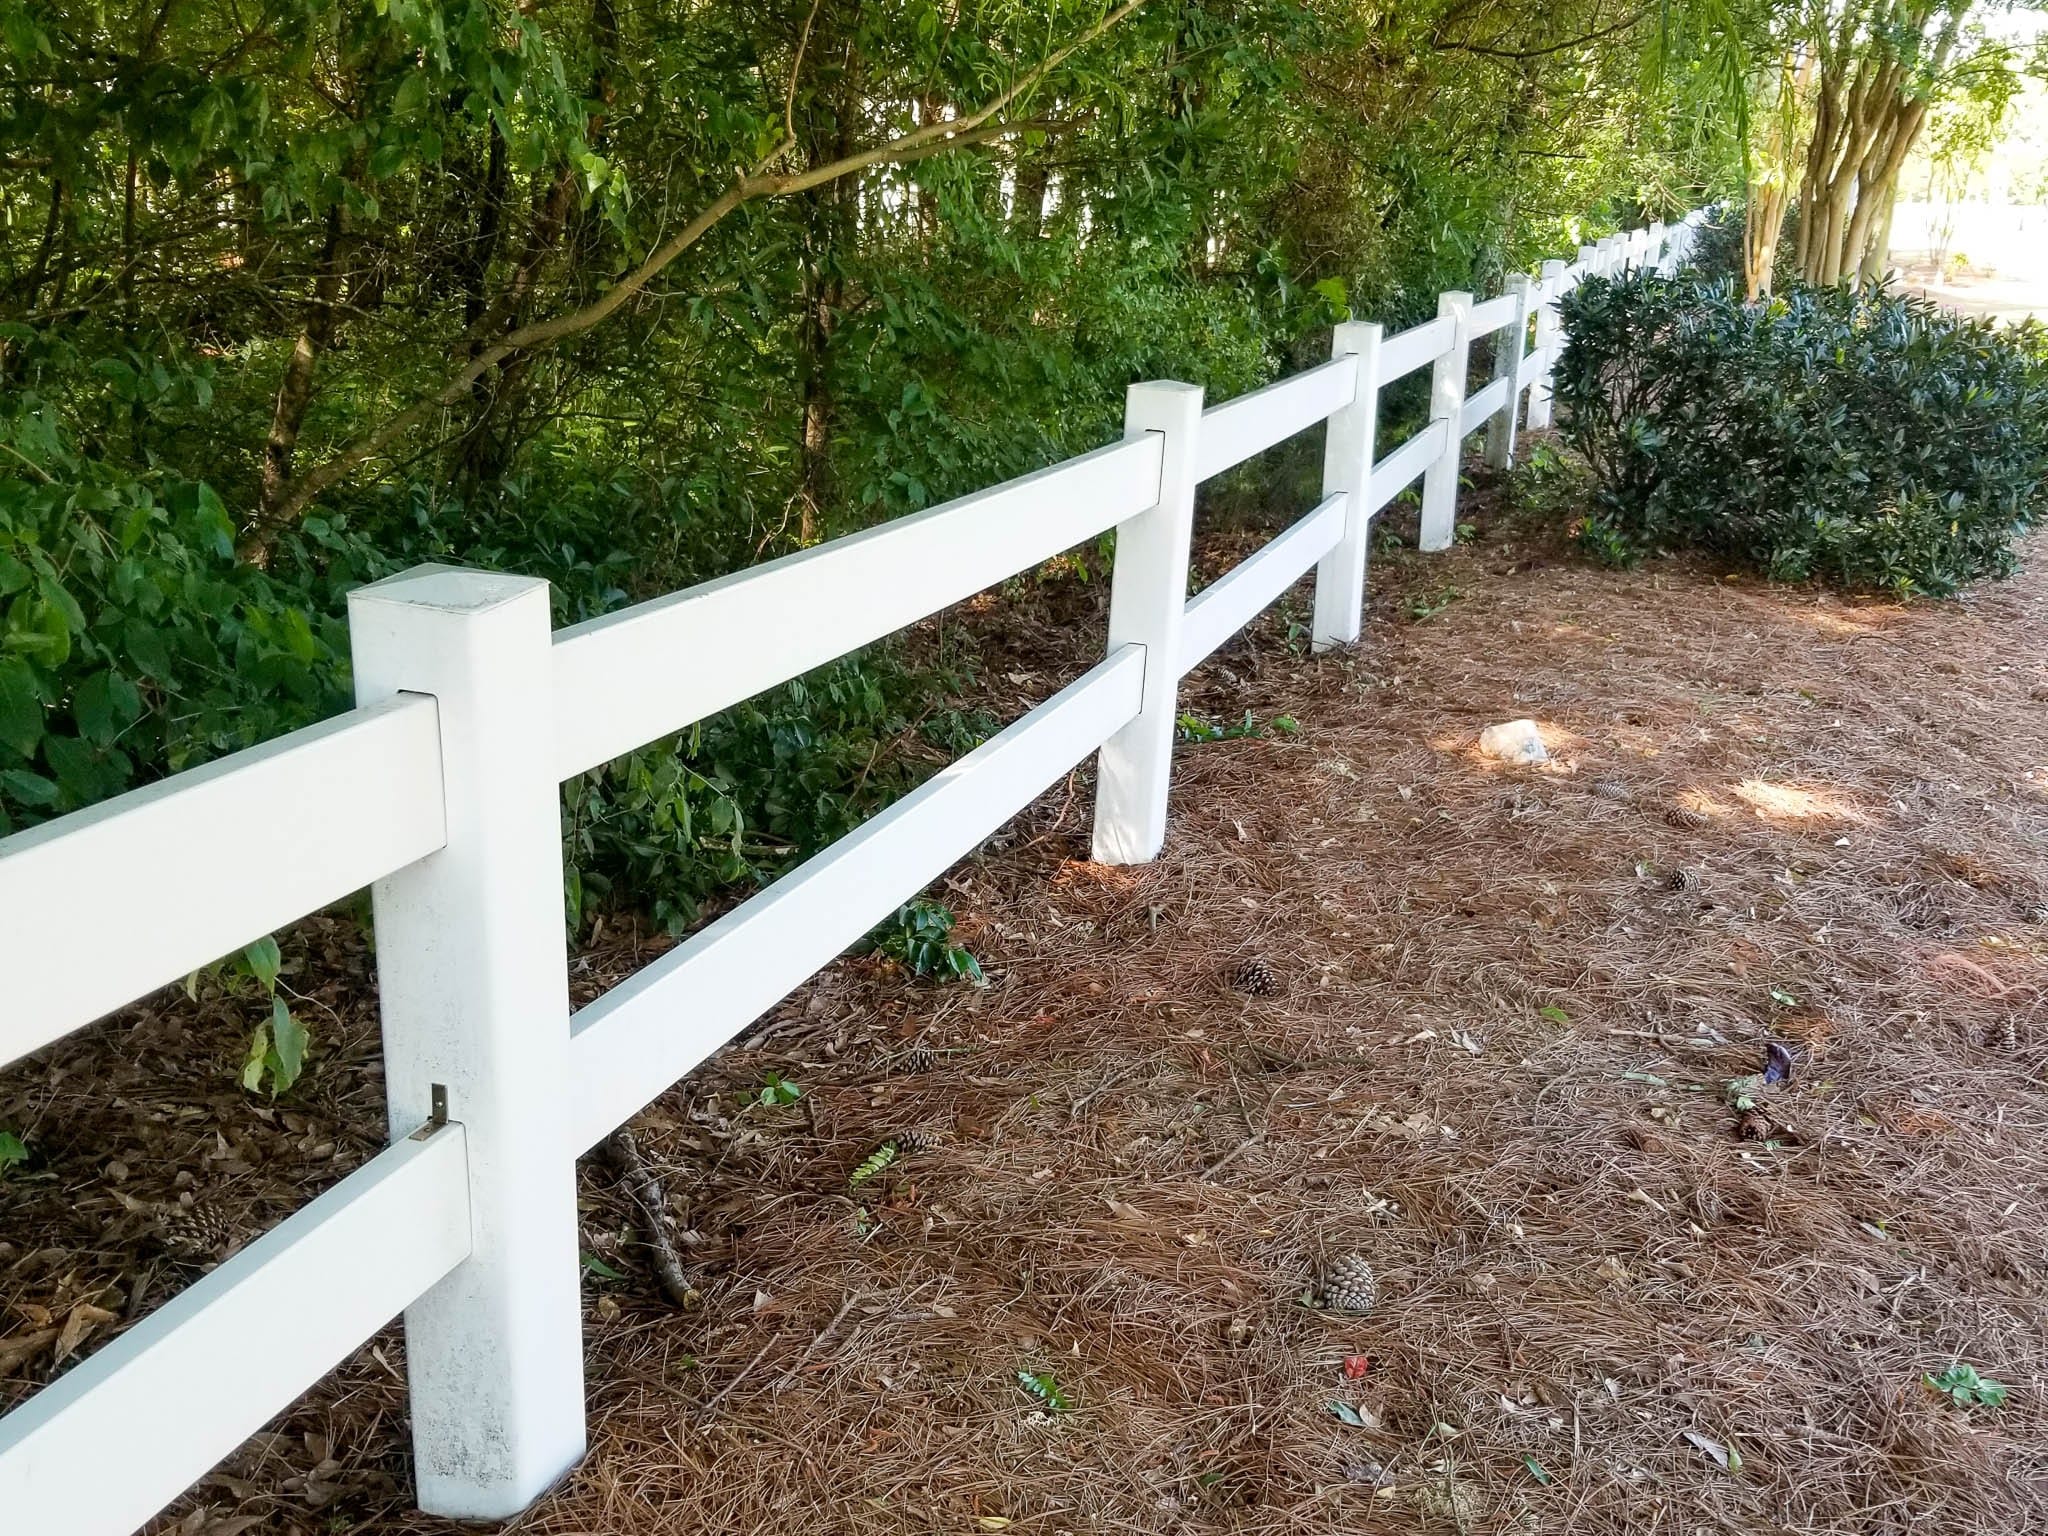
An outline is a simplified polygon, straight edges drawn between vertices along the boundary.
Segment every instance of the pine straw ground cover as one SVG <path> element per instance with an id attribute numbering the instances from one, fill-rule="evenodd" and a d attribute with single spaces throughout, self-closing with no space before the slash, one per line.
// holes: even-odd
<path id="1" fill-rule="evenodd" d="M 2048 1527 L 2048 1191 L 2043 945 L 2048 945 L 2048 561 L 1956 605 L 1895 606 L 1727 581 L 1692 563 L 1610 574 L 1493 528 L 1453 555 L 1380 561 L 1369 641 L 1355 656 L 1307 659 L 1288 647 L 1285 611 L 1191 679 L 1187 707 L 1217 723 L 1291 715 L 1300 729 L 1184 747 L 1166 856 L 1140 869 L 1086 863 L 1087 780 L 1060 786 L 940 890 L 992 978 L 987 990 L 918 985 L 872 960 L 842 961 L 643 1117 L 635 1133 L 666 1186 L 697 1302 L 680 1313 L 657 1300 L 626 1202 L 597 1163 L 585 1172 L 591 1455 L 515 1529 L 542 1533 L 1307 1532 L 2017 1532 Z M 0 1123 L 27 1124 L 39 1161 L 0 1187 L 0 1384 L 12 1399 L 49 1376 L 59 1347 L 97 1341 L 191 1273 L 152 1255 L 141 1208 L 190 1187 L 245 1226 L 272 1221 L 378 1142 L 373 1009 L 353 928 L 327 919 L 296 937 L 294 985 L 331 1012 L 310 1082 L 273 1114 L 228 1088 L 239 1035 L 171 996 L 92 1031 L 0 1081 Z M 452 1532 L 406 1509 L 402 1354 L 392 1334 L 360 1353 L 158 1524 L 180 1532 Z M 1073 586 L 981 637 L 992 683 L 1040 698 L 1098 642 L 1100 588 Z M 1364 1255 L 1381 1294 L 1362 1319 L 1306 1305 L 1326 1263 Z M 1525 714 L 1540 721 L 1553 762 L 1507 769 L 1475 752 L 1484 725 Z M 2003 1408 L 1966 1410 L 1923 1384 L 1960 1360 L 2010 1387 Z M 577 962 L 584 997 L 659 947 L 617 931 Z M 935 1139 L 856 1187 L 850 1177 L 878 1146 L 915 1129 Z M 1731 1104 L 1776 1041 L 1791 1050 L 1792 1078 Z M 1247 998 L 1230 980 L 1248 958 L 1272 969 L 1277 995 Z M 794 1105 L 744 1107 L 773 1072 L 806 1090 Z"/>

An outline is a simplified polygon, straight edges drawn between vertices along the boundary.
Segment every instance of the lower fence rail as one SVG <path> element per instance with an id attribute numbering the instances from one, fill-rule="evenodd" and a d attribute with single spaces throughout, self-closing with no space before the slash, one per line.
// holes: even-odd
<path id="1" fill-rule="evenodd" d="M 1138 714 L 1141 682 L 1150 659 L 1136 646 L 1123 648 L 1067 688 L 821 853 L 578 1012 L 572 1019 L 570 1143 L 578 1151 L 595 1145 L 973 848 Z"/>
<path id="2" fill-rule="evenodd" d="M 191 1286 L 0 1421 L 0 1528 L 26 1536 L 92 1536 L 140 1526 L 461 1263 L 471 1252 L 464 1132 L 449 1123 L 391 1147 Z"/>

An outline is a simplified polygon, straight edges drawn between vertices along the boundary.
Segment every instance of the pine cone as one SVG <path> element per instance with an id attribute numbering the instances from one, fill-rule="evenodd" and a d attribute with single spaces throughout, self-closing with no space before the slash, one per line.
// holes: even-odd
<path id="1" fill-rule="evenodd" d="M 1263 959 L 1253 958 L 1242 962 L 1231 974 L 1230 983 L 1235 990 L 1254 997 L 1271 997 L 1280 994 L 1281 984 L 1277 975 Z"/>
<path id="2" fill-rule="evenodd" d="M 1674 805 L 1666 809 L 1663 818 L 1669 826 L 1683 830 L 1699 830 L 1709 825 L 1710 819 L 1702 813 L 1687 807 Z"/>
<path id="3" fill-rule="evenodd" d="M 1342 1256 L 1325 1268 L 1321 1284 L 1321 1298 L 1327 1309 L 1363 1316 L 1371 1312 L 1378 1298 L 1378 1281 L 1371 1264 L 1361 1255 L 1354 1253 Z"/>
<path id="4" fill-rule="evenodd" d="M 945 1142 L 947 1133 L 936 1127 L 916 1127 L 901 1133 L 894 1138 L 900 1154 L 906 1156 L 916 1155 L 934 1150 Z"/>
<path id="5" fill-rule="evenodd" d="M 1747 1141 L 1767 1141 L 1772 1139 L 1775 1129 L 1768 1115 L 1753 1107 L 1740 1113 L 1735 1127 L 1738 1138 Z"/>
<path id="6" fill-rule="evenodd" d="M 218 1260 L 240 1245 L 239 1226 L 213 1206 L 200 1204 L 188 1205 L 174 1203 L 160 1206 L 153 1212 L 158 1242 L 173 1257 L 194 1261 Z"/>
<path id="7" fill-rule="evenodd" d="M 1701 877 L 1697 871 L 1689 868 L 1679 867 L 1670 871 L 1666 878 L 1666 888 L 1672 892 L 1679 894 L 1698 894 L 1702 884 Z"/>
<path id="8" fill-rule="evenodd" d="M 2019 1044 L 2019 1036 L 2016 1016 L 2008 1013 L 1993 1026 L 1987 1037 L 1987 1045 L 2009 1052 L 2017 1051 Z"/>
<path id="9" fill-rule="evenodd" d="M 896 1057 L 892 1065 L 897 1072 L 913 1075 L 927 1073 L 937 1065 L 937 1054 L 925 1046 L 915 1046 Z"/>
<path id="10" fill-rule="evenodd" d="M 1591 786 L 1591 793 L 1598 798 L 1620 804 L 1630 803 L 1633 798 L 1632 791 L 1624 781 L 1609 777 L 1596 780 Z"/>

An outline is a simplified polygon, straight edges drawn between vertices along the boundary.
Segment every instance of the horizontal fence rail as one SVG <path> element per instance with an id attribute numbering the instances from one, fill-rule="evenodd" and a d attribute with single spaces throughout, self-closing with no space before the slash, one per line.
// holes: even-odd
<path id="1" fill-rule="evenodd" d="M 9 1532 L 76 1533 L 127 1531 L 145 1522 L 173 1494 L 194 1481 L 459 1264 L 469 1254 L 468 1189 L 461 1127 L 446 1126 L 395 1145 L 191 1286 L 0 1422 L 0 1503 Z"/>
<path id="2" fill-rule="evenodd" d="M 928 616 L 1077 545 L 1151 506 L 1158 498 L 1161 447 L 1155 438 L 1115 445 L 908 517 L 564 630 L 556 638 L 557 777 L 564 780 L 673 732 Z"/>
<path id="3" fill-rule="evenodd" d="M 606 1136 L 871 928 L 880 916 L 909 899 L 1136 716 L 1146 657 L 1128 647 L 835 844 L 580 1011 L 571 1023 L 575 1097 L 570 1113 L 572 1146 L 585 1149 Z"/>
<path id="4" fill-rule="evenodd" d="M 1186 607 L 1178 667 L 1180 676 L 1192 670 L 1271 604 L 1334 548 L 1343 535 L 1349 504 L 1348 494 L 1339 492 L 1319 504 L 1317 508 L 1193 598 Z"/>
<path id="5" fill-rule="evenodd" d="M 1368 511 L 1375 515 L 1418 479 L 1442 454 L 1449 435 L 1447 424 L 1441 421 L 1432 421 L 1373 468 L 1368 499 Z"/>
<path id="6" fill-rule="evenodd" d="M 1372 520 L 1420 480 L 1422 548 L 1451 543 L 1465 439 L 1483 428 L 1489 465 L 1511 463 L 1519 425 L 1547 425 L 1562 297 L 1584 277 L 1687 260 L 1703 214 L 1585 247 L 1486 301 L 1445 293 L 1436 319 L 1391 336 L 1367 321 L 1337 325 L 1329 362 L 1204 411 L 1199 388 L 1156 382 L 1131 387 L 1123 442 L 844 539 L 550 634 L 544 582 L 492 573 L 424 567 L 350 595 L 359 709 L 0 842 L 0 1064 L 16 1061 L 100 1016 L 369 884 L 373 889 L 391 1147 L 0 1420 L 0 1512 L 9 1531 L 117 1536 L 144 1522 L 402 1309 L 421 1508 L 457 1519 L 508 1519 L 575 1464 L 585 1444 L 573 1159 L 665 1091 L 1084 760 L 1096 753 L 1095 857 L 1142 863 L 1163 845 L 1178 681 L 1313 569 L 1317 650 L 1359 638 Z M 1114 527 L 1118 541 L 1103 662 L 902 799 L 572 1016 L 560 891 L 559 785 L 1001 582 Z M 1186 595 L 1196 486 L 1324 423 L 1324 494 L 1313 510 L 1190 600 Z M 1432 369 L 1428 420 L 1390 453 L 1376 450 L 1381 392 L 1424 366 Z M 1473 339 L 1493 335 L 1493 378 L 1467 388 Z"/>
<path id="7" fill-rule="evenodd" d="M 6 1007 L 0 1010 L 0 1066 L 17 1059 L 106 1013 L 348 895 L 441 847 L 445 836 L 435 701 L 417 695 L 339 717 L 6 839 L 0 873 L 0 977 L 5 977 Z"/>
<path id="8" fill-rule="evenodd" d="M 1455 336 L 1455 326 L 1448 318 L 1440 318 L 1411 328 L 1385 341 L 1382 346 L 1376 380 L 1382 388 L 1425 366 L 1431 365 L 1450 350 Z"/>
<path id="9" fill-rule="evenodd" d="M 1203 416 L 1196 470 L 1197 480 L 1208 480 L 1269 448 L 1325 421 L 1330 415 L 1353 402 L 1358 384 L 1358 364 L 1354 357 L 1341 357 L 1210 409 Z"/>

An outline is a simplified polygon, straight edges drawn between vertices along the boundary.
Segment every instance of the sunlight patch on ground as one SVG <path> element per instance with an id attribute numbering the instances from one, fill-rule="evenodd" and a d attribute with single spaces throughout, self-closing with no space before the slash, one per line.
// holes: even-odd
<path id="1" fill-rule="evenodd" d="M 1846 610 L 1816 605 L 1812 607 L 1790 609 L 1787 617 L 1829 636 L 1851 638 L 1881 633 L 1904 611 L 1897 607 L 1874 607 Z"/>
<path id="2" fill-rule="evenodd" d="M 1733 786 L 1731 792 L 1760 818 L 1770 821 L 1831 821 L 1860 823 L 1865 820 L 1863 813 L 1849 801 L 1829 790 L 1750 779 Z"/>

